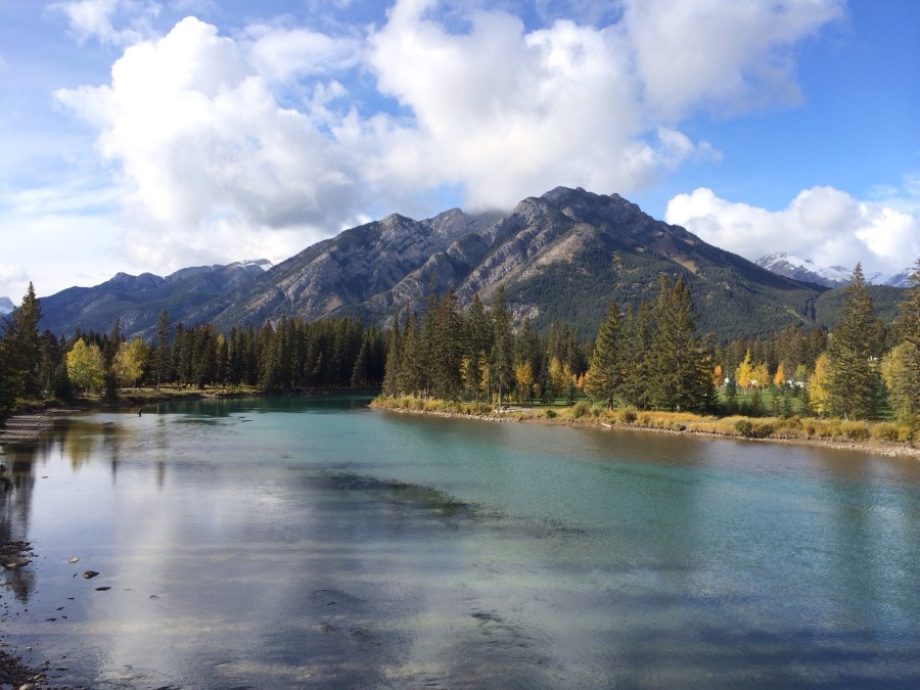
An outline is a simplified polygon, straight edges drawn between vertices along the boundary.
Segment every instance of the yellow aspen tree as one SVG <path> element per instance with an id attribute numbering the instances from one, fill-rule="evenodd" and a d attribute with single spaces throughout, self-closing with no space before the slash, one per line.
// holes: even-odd
<path id="1" fill-rule="evenodd" d="M 737 385 L 745 389 L 749 388 L 751 384 L 753 368 L 751 362 L 751 354 L 750 349 L 748 349 L 742 362 L 741 362 L 736 370 L 736 381 Z"/>
<path id="2" fill-rule="evenodd" d="M 810 403 L 813 410 L 818 414 L 823 415 L 827 413 L 829 401 L 828 384 L 829 373 L 828 368 L 828 357 L 826 353 L 821 353 L 816 360 L 815 365 L 815 369 L 808 381 L 808 391 Z"/>
<path id="3" fill-rule="evenodd" d="M 723 369 L 721 365 L 717 364 L 713 369 L 712 378 L 713 385 L 716 387 L 720 387 L 723 383 L 724 379 Z"/>

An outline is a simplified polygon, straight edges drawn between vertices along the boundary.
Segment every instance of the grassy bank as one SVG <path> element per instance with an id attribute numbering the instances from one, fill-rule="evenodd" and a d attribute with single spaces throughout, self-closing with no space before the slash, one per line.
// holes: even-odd
<path id="1" fill-rule="evenodd" d="M 501 408 L 485 403 L 448 401 L 410 397 L 389 398 L 379 397 L 370 405 L 377 409 L 458 416 L 479 417 L 492 420 L 551 423 L 608 428 L 627 428 L 700 434 L 749 439 L 829 443 L 850 446 L 856 445 L 869 449 L 914 451 L 914 434 L 909 426 L 886 421 L 868 422 L 826 418 L 802 417 L 762 417 L 756 418 L 740 416 L 719 417 L 675 412 L 644 411 L 628 408 L 608 409 L 581 401 L 569 406 L 509 406 Z"/>

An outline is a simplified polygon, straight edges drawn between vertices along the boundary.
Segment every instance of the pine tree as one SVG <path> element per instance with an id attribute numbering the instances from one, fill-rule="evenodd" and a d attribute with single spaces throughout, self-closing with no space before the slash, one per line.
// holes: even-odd
<path id="1" fill-rule="evenodd" d="M 861 266 L 857 264 L 853 272 L 842 309 L 841 318 L 831 337 L 828 353 L 828 400 L 831 413 L 847 418 L 867 419 L 877 416 L 878 393 L 880 377 L 877 358 L 879 346 L 880 324 L 874 313 L 872 301 L 867 289 Z"/>
<path id="2" fill-rule="evenodd" d="M 673 287 L 669 287 L 667 278 L 663 276 L 659 281 L 659 294 L 654 310 L 655 331 L 650 356 L 654 370 L 651 381 L 651 398 L 654 406 L 661 409 L 683 411 L 701 411 L 711 404 L 713 397 L 711 377 L 711 360 L 702 342 L 695 334 L 696 327 L 693 306 L 689 291 L 681 278 L 677 279 Z"/>
<path id="3" fill-rule="evenodd" d="M 164 310 L 159 314 L 157 330 L 156 360 L 154 365 L 157 391 L 162 383 L 171 379 L 171 367 L 172 355 L 170 351 L 169 338 L 169 333 L 170 325 L 168 312 Z"/>
<path id="4" fill-rule="evenodd" d="M 398 377 L 401 363 L 402 347 L 402 342 L 400 330 L 398 314 L 393 317 L 393 324 L 389 336 L 386 357 L 386 362 L 383 383 L 383 394 L 390 397 L 395 397 L 400 393 Z"/>
<path id="5" fill-rule="evenodd" d="M 416 312 L 410 312 L 406 320 L 405 331 L 403 338 L 403 350 L 399 373 L 397 377 L 399 389 L 407 394 L 416 395 L 421 395 L 423 387 L 425 361 L 421 339 L 421 335 Z"/>
<path id="6" fill-rule="evenodd" d="M 616 305 L 610 305 L 606 318 L 601 325 L 595 343 L 585 381 L 585 390 L 594 401 L 602 401 L 611 409 L 614 405 L 614 398 L 622 384 L 621 359 L 620 326 L 618 314 Z"/>
<path id="7" fill-rule="evenodd" d="M 905 299 L 901 304 L 897 323 L 904 345 L 901 351 L 902 381 L 900 385 L 902 393 L 901 417 L 916 426 L 920 426 L 920 258 L 918 258 L 913 272 L 910 277 L 910 286 Z"/>
<path id="8" fill-rule="evenodd" d="M 465 355 L 469 360 L 471 364 L 467 369 L 466 385 L 478 401 L 482 380 L 479 363 L 482 358 L 488 357 L 491 352 L 492 342 L 492 325 L 478 295 L 475 294 L 468 310 L 465 349 Z"/>
<path id="9" fill-rule="evenodd" d="M 39 397 L 42 392 L 40 377 L 40 370 L 42 354 L 38 325 L 41 318 L 41 311 L 39 301 L 36 297 L 33 285 L 30 281 L 25 295 L 20 306 L 13 311 L 6 336 L 8 343 L 8 356 L 12 358 L 14 375 L 19 381 L 13 385 L 19 394 L 32 398 Z"/>
<path id="10" fill-rule="evenodd" d="M 490 359 L 490 380 L 498 395 L 498 403 L 501 407 L 504 394 L 512 390 L 514 386 L 513 357 L 514 347 L 511 317 L 511 313 L 506 304 L 503 286 L 499 287 L 491 310 L 493 341 Z"/>
<path id="11" fill-rule="evenodd" d="M 435 397 L 443 399 L 458 399 L 462 388 L 460 365 L 463 354 L 463 323 L 457 308 L 456 297 L 451 289 L 439 303 L 434 314 L 431 349 L 431 365 L 432 389 Z"/>
<path id="12" fill-rule="evenodd" d="M 627 309 L 624 319 L 623 333 L 627 335 L 623 351 L 623 379 L 620 391 L 621 396 L 625 402 L 640 409 L 648 409 L 650 405 L 650 381 L 652 374 L 651 348 L 653 329 L 650 307 L 643 301 L 636 312 Z"/>

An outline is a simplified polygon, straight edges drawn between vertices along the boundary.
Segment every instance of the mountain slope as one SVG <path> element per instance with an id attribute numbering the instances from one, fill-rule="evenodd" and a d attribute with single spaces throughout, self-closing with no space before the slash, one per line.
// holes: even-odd
<path id="1" fill-rule="evenodd" d="M 42 318 L 41 327 L 59 335 L 70 335 L 76 328 L 108 333 L 116 319 L 120 320 L 125 335 L 149 338 L 154 335 L 159 314 L 164 308 L 169 311 L 171 321 L 175 323 L 187 319 L 192 311 L 200 313 L 200 309 L 219 295 L 225 294 L 250 282 L 263 274 L 271 264 L 264 260 L 233 263 L 225 266 L 205 266 L 182 269 L 166 277 L 145 273 L 135 277 L 121 272 L 108 281 L 93 287 L 74 287 L 41 299 Z"/>
<path id="2" fill-rule="evenodd" d="M 559 187 L 541 196 L 524 199 L 509 213 L 466 214 L 456 208 L 420 222 L 397 214 L 350 229 L 314 245 L 267 271 L 249 270 L 241 264 L 185 270 L 168 277 L 120 275 L 97 288 L 74 288 L 42 300 L 47 326 L 62 334 L 78 326 L 107 331 L 118 316 L 128 332 L 150 337 L 160 310 L 167 307 L 173 322 L 196 323 L 213 322 L 221 331 L 293 315 L 310 321 L 329 316 L 351 316 L 369 322 L 385 323 L 408 306 L 421 311 L 429 299 L 454 288 L 462 305 L 478 293 L 487 303 L 499 287 L 504 287 L 517 322 L 530 318 L 538 329 L 556 320 L 575 324 L 586 338 L 592 336 L 610 301 L 633 305 L 656 297 L 659 275 L 682 276 L 691 290 L 700 315 L 700 328 L 722 339 L 764 333 L 789 324 L 831 325 L 839 310 L 840 290 L 779 275 L 739 256 L 708 244 L 683 228 L 656 220 L 622 197 Z M 888 315 L 900 297 L 897 289 L 878 290 L 877 308 Z"/>
<path id="3" fill-rule="evenodd" d="M 11 313 L 15 307 L 14 303 L 10 299 L 9 297 L 0 297 L 0 315 L 5 315 Z"/>
<path id="4" fill-rule="evenodd" d="M 370 321 L 384 321 L 407 305 L 420 310 L 428 298 L 454 288 L 463 304 L 477 292 L 487 301 L 500 285 L 506 288 L 517 319 L 531 318 L 539 328 L 556 319 L 576 323 L 585 335 L 591 335 L 610 301 L 635 304 L 654 297 L 659 273 L 684 276 L 702 313 L 701 326 L 721 338 L 766 331 L 787 323 L 807 323 L 822 288 L 778 276 L 738 256 L 712 246 L 682 228 L 657 221 L 618 195 L 598 195 L 579 189 L 558 188 L 539 197 L 526 198 L 508 215 L 471 216 L 455 210 L 421 222 L 395 215 L 348 231 L 310 248 L 224 299 L 227 305 L 215 318 L 220 328 L 294 315 L 311 320 L 330 315 L 351 315 Z"/>

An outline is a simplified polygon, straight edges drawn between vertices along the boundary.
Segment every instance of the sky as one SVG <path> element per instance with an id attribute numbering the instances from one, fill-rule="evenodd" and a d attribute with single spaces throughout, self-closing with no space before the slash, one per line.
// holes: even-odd
<path id="1" fill-rule="evenodd" d="M 867 272 L 898 273 L 920 255 L 920 4 L 913 0 L 498 0 L 61 0 L 0 0 L 0 293 L 18 301 L 31 279 L 40 297 L 73 285 L 96 285 L 118 272 L 166 274 L 183 267 L 261 258 L 279 262 L 322 238 L 395 211 L 420 219 L 455 206 L 468 210 L 505 209 L 561 184 L 623 195 L 657 218 L 685 226 L 705 240 L 750 258 L 782 250 L 826 266 L 863 264 Z"/>

